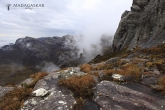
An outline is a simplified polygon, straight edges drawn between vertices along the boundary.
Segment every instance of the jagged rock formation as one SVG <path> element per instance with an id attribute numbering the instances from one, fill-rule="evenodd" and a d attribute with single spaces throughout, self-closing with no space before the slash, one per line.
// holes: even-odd
<path id="1" fill-rule="evenodd" d="M 156 45 L 161 44 L 165 41 L 165 17 L 165 1 L 163 0 L 133 0 L 133 5 L 132 3 L 131 11 L 126 11 L 122 14 L 120 23 L 116 32 L 114 36 L 113 44 L 113 48 L 115 51 L 123 48 L 127 48 L 131 49 L 136 47 L 138 46 L 144 48 L 156 46 Z"/>
<path id="2" fill-rule="evenodd" d="M 3 46 L 0 50 L 0 64 L 9 64 L 13 62 L 15 63 L 22 64 L 26 66 L 35 66 L 45 61 L 50 62 L 48 61 L 52 62 L 61 67 L 70 66 L 76 66 L 79 62 L 78 54 L 78 50 L 74 45 L 75 42 L 73 36 L 69 35 L 65 35 L 67 36 L 59 37 L 55 37 L 37 38 L 28 37 L 17 39 L 14 45 L 9 45 Z"/>

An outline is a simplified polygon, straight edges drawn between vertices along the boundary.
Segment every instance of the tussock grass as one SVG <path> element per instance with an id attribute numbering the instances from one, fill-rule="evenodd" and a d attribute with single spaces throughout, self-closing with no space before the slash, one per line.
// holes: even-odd
<path id="1" fill-rule="evenodd" d="M 87 98 L 91 97 L 93 93 L 92 88 L 95 84 L 95 80 L 94 80 L 93 76 L 89 75 L 85 75 L 83 76 L 73 76 L 67 79 L 63 79 L 58 82 L 58 83 L 60 86 L 64 86 L 73 92 L 75 97 Z"/>
<path id="2" fill-rule="evenodd" d="M 37 82 L 45 76 L 48 74 L 46 73 L 38 72 L 40 73 L 37 73 L 33 75 L 31 75 L 31 78 L 33 78 L 33 82 L 32 83 L 28 85 L 26 83 L 26 87 L 25 85 L 22 87 L 16 87 L 11 91 L 4 95 L 0 101 L 0 110 L 16 110 L 20 109 L 23 104 L 25 100 L 27 100 L 31 93 L 33 88 Z"/>
<path id="3" fill-rule="evenodd" d="M 93 65 L 88 64 L 84 64 L 80 66 L 81 71 L 85 72 L 86 73 L 90 73 L 91 72 L 93 67 L 91 66 Z"/>
<path id="4" fill-rule="evenodd" d="M 1 99 L 0 104 L 0 110 L 18 110 L 21 106 L 22 104 L 23 106 L 24 101 L 29 97 L 31 92 L 32 92 L 32 88 L 29 89 L 25 88 L 21 88 L 15 87 L 17 88 L 13 88 L 15 89 L 9 92 Z"/>
<path id="5" fill-rule="evenodd" d="M 92 76 L 88 74 L 87 75 L 81 76 L 73 76 L 67 79 L 63 79 L 58 82 L 59 86 L 63 86 L 70 90 L 74 93 L 74 97 L 76 98 L 76 102 L 78 102 L 74 105 L 73 109 L 74 107 L 74 110 L 81 110 L 83 106 L 85 100 L 88 99 L 92 99 L 94 93 L 93 92 L 92 88 L 93 88 L 95 84 L 95 80 L 94 80 L 93 76 Z"/>

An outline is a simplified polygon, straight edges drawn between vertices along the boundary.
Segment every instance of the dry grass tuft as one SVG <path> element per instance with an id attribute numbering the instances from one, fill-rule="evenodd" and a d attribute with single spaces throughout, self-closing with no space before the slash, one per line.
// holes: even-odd
<path id="1" fill-rule="evenodd" d="M 87 75 L 81 76 L 73 76 L 67 79 L 63 79 L 58 82 L 59 85 L 62 86 L 66 87 L 67 88 L 73 92 L 74 94 L 75 99 L 76 97 L 76 101 L 77 103 L 73 106 L 74 110 L 80 110 L 84 107 L 83 106 L 85 99 L 92 99 L 93 95 L 93 91 L 92 88 L 93 88 L 95 84 L 95 80 L 94 80 L 93 76 L 92 76 L 88 74 Z"/>
<path id="2" fill-rule="evenodd" d="M 44 77 L 48 75 L 48 73 L 44 72 L 39 72 L 37 73 L 32 75 L 29 77 L 33 78 L 33 82 L 32 83 L 27 85 L 28 88 L 33 88 L 38 81 Z"/>
<path id="3" fill-rule="evenodd" d="M 117 71 L 119 75 L 120 74 L 124 76 L 132 76 L 136 78 L 137 79 L 139 79 L 142 71 L 144 69 L 139 67 L 135 64 L 128 64 L 124 66 L 123 66 L 120 71 Z"/>
<path id="4" fill-rule="evenodd" d="M 1 99 L 0 104 L 0 110 L 18 110 L 24 102 L 29 96 L 32 91 L 32 89 L 22 88 L 15 88 L 15 89 L 9 92 Z"/>
<path id="5" fill-rule="evenodd" d="M 95 84 L 95 80 L 94 80 L 93 76 L 89 75 L 85 75 L 83 76 L 73 76 L 67 79 L 63 79 L 58 82 L 58 83 L 60 86 L 64 86 L 73 92 L 75 97 L 80 97 L 84 99 L 87 98 L 89 98 L 94 95 L 93 94 L 92 88 Z"/>
<path id="6" fill-rule="evenodd" d="M 14 89 L 3 96 L 0 102 L 0 110 L 16 110 L 20 109 L 23 104 L 25 100 L 27 100 L 31 93 L 33 88 L 37 82 L 45 76 L 48 74 L 46 73 L 38 72 L 40 73 L 37 73 L 33 75 L 30 76 L 35 79 L 33 80 L 34 81 L 30 84 L 23 87 L 15 87 Z"/>
<path id="7" fill-rule="evenodd" d="M 94 66 L 93 67 L 92 69 L 95 70 L 100 70 L 104 69 L 106 65 L 102 63 L 100 63 Z"/>
<path id="8" fill-rule="evenodd" d="M 86 73 L 90 73 L 92 70 L 92 65 L 88 64 L 84 64 L 80 66 L 81 71 L 82 71 Z"/>
<path id="9" fill-rule="evenodd" d="M 158 82 L 158 84 L 161 88 L 162 94 L 165 94 L 165 76 L 163 77 L 161 77 Z"/>

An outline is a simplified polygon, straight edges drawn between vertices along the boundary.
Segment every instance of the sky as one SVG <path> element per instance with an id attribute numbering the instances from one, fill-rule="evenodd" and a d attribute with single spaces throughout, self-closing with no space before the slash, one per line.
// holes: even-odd
<path id="1" fill-rule="evenodd" d="M 0 47 L 10 43 L 14 43 L 16 39 L 21 38 L 28 36 L 36 38 L 41 37 L 45 37 L 62 36 L 68 34 L 74 35 L 77 34 L 83 34 L 87 36 L 90 40 L 99 38 L 95 36 L 100 36 L 105 33 L 110 35 L 114 35 L 120 21 L 122 13 L 126 10 L 130 10 L 131 5 L 133 0 L 0 0 Z M 44 8 L 35 8 L 31 10 L 23 8 L 13 8 L 13 4 L 44 4 Z M 6 4 L 12 4 L 9 11 L 8 12 Z"/>

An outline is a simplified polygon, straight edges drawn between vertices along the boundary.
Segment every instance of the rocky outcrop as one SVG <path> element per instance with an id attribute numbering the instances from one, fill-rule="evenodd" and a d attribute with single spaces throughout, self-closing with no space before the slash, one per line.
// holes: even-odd
<path id="1" fill-rule="evenodd" d="M 100 105 L 103 110 L 164 110 L 165 108 L 165 104 L 164 100 L 162 100 L 152 95 L 149 95 L 142 92 L 136 91 L 132 89 L 130 89 L 126 87 L 119 85 L 116 83 L 108 81 L 103 81 L 99 83 L 96 86 L 94 97 L 94 101 Z"/>
<path id="2" fill-rule="evenodd" d="M 133 5 L 132 3 L 131 11 L 126 11 L 122 14 L 120 23 L 119 24 L 118 28 L 114 36 L 113 44 L 113 48 L 115 51 L 118 50 L 125 48 L 129 48 L 130 49 L 138 47 L 146 48 L 156 46 L 156 45 L 164 43 L 165 39 L 165 15 L 165 1 L 163 0 L 133 0 Z"/>
<path id="3" fill-rule="evenodd" d="M 75 42 L 75 41 L 74 37 L 70 35 L 65 35 L 67 36 L 59 37 L 54 37 L 36 38 L 29 37 L 21 38 L 16 40 L 15 44 L 3 46 L 0 50 L 0 64 L 6 64 L 15 63 L 22 64 L 26 66 L 35 66 L 40 64 L 45 61 L 48 62 L 52 62 L 61 67 L 71 66 L 75 66 L 78 65 L 79 61 L 78 49 L 74 46 Z"/>
<path id="4" fill-rule="evenodd" d="M 158 93 L 155 93 L 152 89 L 147 86 L 142 85 L 137 83 L 121 83 L 120 85 L 115 82 L 102 80 L 104 81 L 99 82 L 97 79 L 96 83 L 97 83 L 93 89 L 94 93 L 93 100 L 86 100 L 82 108 L 82 110 L 144 110 L 142 109 L 149 110 L 164 110 L 165 108 L 165 98 Z M 76 67 L 72 67 L 65 70 L 61 70 L 57 72 L 53 72 L 51 73 L 43 79 L 40 80 L 35 86 L 32 93 L 30 98 L 24 102 L 23 106 L 20 110 L 32 110 L 30 109 L 37 110 L 75 110 L 73 105 L 77 103 L 75 98 L 72 92 L 66 88 L 58 85 L 58 81 L 61 79 L 66 79 L 72 76 L 82 76 L 88 74 L 81 71 L 80 72 L 80 68 Z M 147 83 L 145 83 L 149 85 L 151 84 Z"/>
<path id="5" fill-rule="evenodd" d="M 26 101 L 24 102 L 24 106 L 21 110 L 57 110 L 68 110 L 73 109 L 73 106 L 76 102 L 75 98 L 73 97 L 73 93 L 67 89 L 58 85 L 58 81 L 61 79 L 66 78 L 73 76 L 78 76 L 85 75 L 85 73 L 83 72 L 81 72 L 79 68 L 70 68 L 66 70 L 62 70 L 58 72 L 55 72 L 51 73 L 43 79 L 41 80 L 36 84 L 32 93 L 32 97 Z"/>

